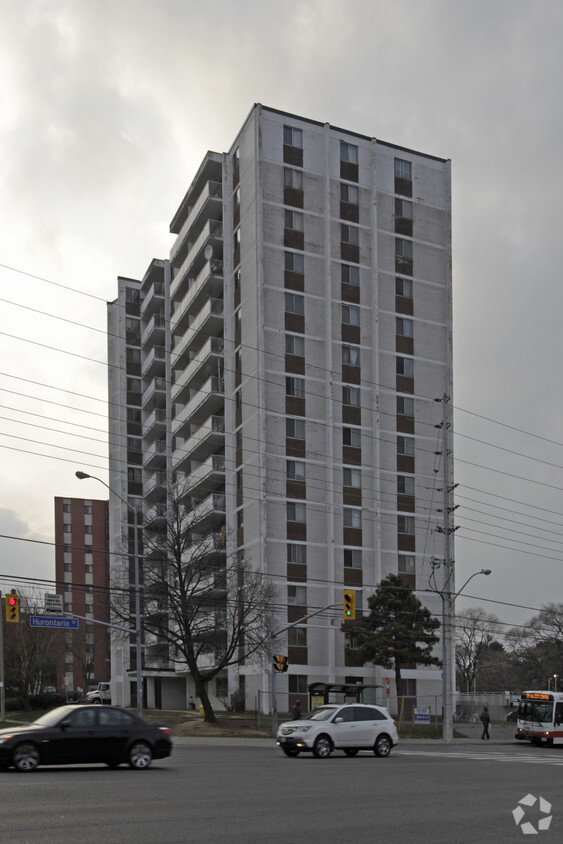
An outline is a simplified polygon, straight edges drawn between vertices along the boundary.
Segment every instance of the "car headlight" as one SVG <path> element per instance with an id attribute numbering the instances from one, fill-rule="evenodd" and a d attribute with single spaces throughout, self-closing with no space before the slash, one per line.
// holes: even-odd
<path id="1" fill-rule="evenodd" d="M 2 735 L 4 736 L 0 736 L 0 744 L 14 737 L 11 735 Z"/>
<path id="2" fill-rule="evenodd" d="M 304 727 L 299 727 L 295 728 L 295 732 L 300 733 L 304 733 L 310 730 L 312 728 L 309 726 L 302 726 Z"/>

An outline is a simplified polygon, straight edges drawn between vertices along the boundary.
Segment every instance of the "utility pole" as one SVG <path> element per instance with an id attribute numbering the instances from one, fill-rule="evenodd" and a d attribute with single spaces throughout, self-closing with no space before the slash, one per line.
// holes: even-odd
<path id="1" fill-rule="evenodd" d="M 2 611 L 0 608 L 0 722 L 5 722 L 5 679 L 4 656 L 4 645 L 3 636 L 4 620 Z M 2 602 L 2 594 L 0 591 L 0 602 Z"/>

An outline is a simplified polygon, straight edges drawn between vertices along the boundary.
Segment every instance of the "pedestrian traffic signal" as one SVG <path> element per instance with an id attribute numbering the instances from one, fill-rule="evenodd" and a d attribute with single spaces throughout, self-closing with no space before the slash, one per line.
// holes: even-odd
<path id="1" fill-rule="evenodd" d="M 19 596 L 15 593 L 11 593 L 5 596 L 5 616 L 7 622 L 19 622 Z"/>
<path id="2" fill-rule="evenodd" d="M 273 655 L 273 665 L 275 670 L 279 672 L 286 672 L 288 669 L 288 657 L 280 654 Z"/>
<path id="3" fill-rule="evenodd" d="M 355 619 L 356 613 L 356 590 L 345 590 L 343 596 L 343 615 L 346 620 L 351 620 Z"/>

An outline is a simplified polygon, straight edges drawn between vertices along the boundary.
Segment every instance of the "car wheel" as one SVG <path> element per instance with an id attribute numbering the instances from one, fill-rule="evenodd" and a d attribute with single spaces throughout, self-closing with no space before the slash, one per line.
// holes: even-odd
<path id="1" fill-rule="evenodd" d="M 15 748 L 12 759 L 15 770 L 22 772 L 29 772 L 34 770 L 39 765 L 40 759 L 39 749 L 32 743 L 22 743 Z"/>
<path id="2" fill-rule="evenodd" d="M 360 749 L 350 748 L 345 748 L 344 751 L 345 754 L 350 757 L 354 757 L 358 754 L 359 750 Z"/>
<path id="3" fill-rule="evenodd" d="M 282 746 L 282 749 L 285 755 L 289 757 L 295 757 L 299 755 L 300 751 L 299 749 L 291 747 L 288 747 Z"/>
<path id="4" fill-rule="evenodd" d="M 146 769 L 150 766 L 152 759 L 152 751 L 149 745 L 146 742 L 140 741 L 132 745 L 129 751 L 129 764 L 131 768 L 138 770 Z"/>
<path id="5" fill-rule="evenodd" d="M 332 745 L 330 739 L 326 736 L 321 736 L 316 739 L 313 749 L 314 757 L 321 758 L 328 758 L 333 750 Z"/>
<path id="6" fill-rule="evenodd" d="M 392 748 L 392 744 L 391 740 L 388 735 L 382 734 L 376 739 L 374 747 L 374 754 L 379 757 L 387 757 L 390 753 Z"/>

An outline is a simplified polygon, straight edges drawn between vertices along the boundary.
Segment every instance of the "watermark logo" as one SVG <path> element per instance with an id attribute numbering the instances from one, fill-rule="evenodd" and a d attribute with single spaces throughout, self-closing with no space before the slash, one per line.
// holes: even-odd
<path id="1" fill-rule="evenodd" d="M 512 812 L 516 826 L 518 825 L 524 835 L 531 834 L 535 835 L 542 831 L 549 830 L 552 818 L 551 811 L 551 804 L 541 796 L 537 797 L 529 793 L 519 801 L 518 805 Z M 526 811 L 524 807 L 539 809 L 540 817 L 537 824 L 537 828 L 529 821 L 525 821 Z"/>

